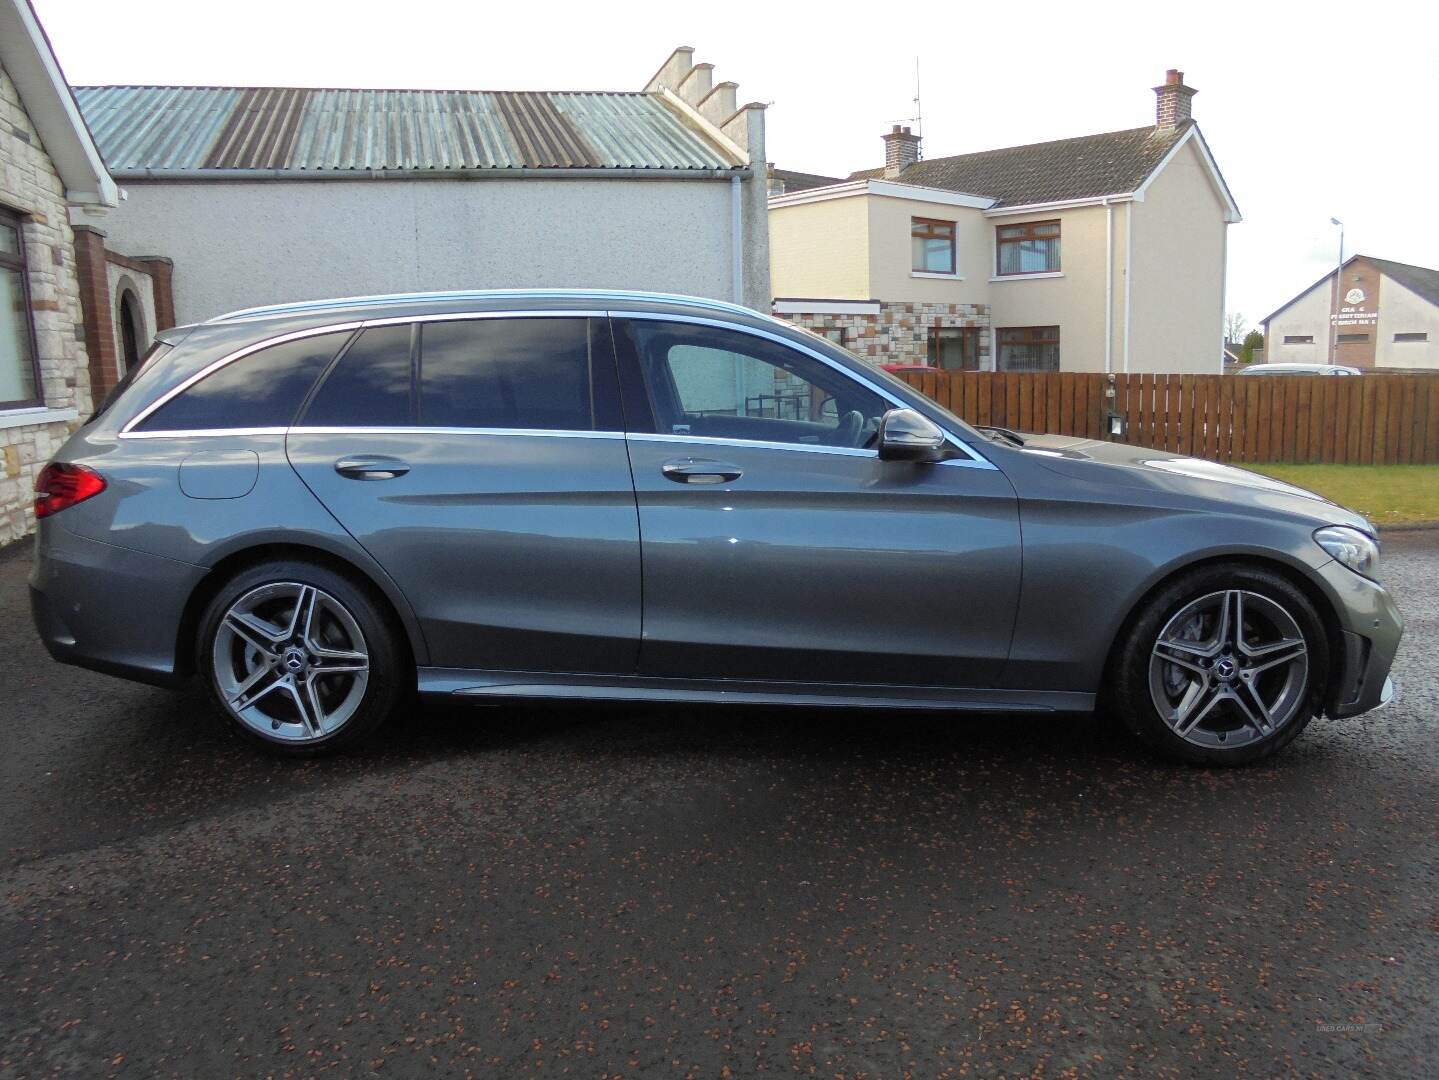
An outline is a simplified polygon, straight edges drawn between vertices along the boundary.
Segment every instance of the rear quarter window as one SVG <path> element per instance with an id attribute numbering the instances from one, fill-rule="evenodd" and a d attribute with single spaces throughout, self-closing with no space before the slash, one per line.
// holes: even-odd
<path id="1" fill-rule="evenodd" d="M 223 429 L 282 428 L 290 425 L 314 383 L 352 333 L 347 331 L 317 335 L 274 345 L 238 358 L 192 385 L 135 425 L 135 431 L 182 431 Z"/>

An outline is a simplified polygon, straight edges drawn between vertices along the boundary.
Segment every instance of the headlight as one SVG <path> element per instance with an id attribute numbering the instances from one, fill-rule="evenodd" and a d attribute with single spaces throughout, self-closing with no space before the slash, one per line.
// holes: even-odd
<path id="1" fill-rule="evenodd" d="M 1356 529 L 1340 526 L 1331 526 L 1317 529 L 1313 537 L 1318 545 L 1336 560 L 1357 573 L 1372 579 L 1376 579 L 1380 551 L 1378 543 L 1372 538 Z"/>

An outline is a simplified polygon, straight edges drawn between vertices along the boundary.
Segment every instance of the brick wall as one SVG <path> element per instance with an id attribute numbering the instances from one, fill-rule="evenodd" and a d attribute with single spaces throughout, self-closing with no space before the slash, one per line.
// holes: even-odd
<path id="1" fill-rule="evenodd" d="M 782 313 L 777 316 L 816 332 L 839 329 L 843 335 L 842 346 L 873 363 L 926 363 L 931 327 L 972 327 L 987 330 L 991 324 L 988 305 L 881 302 L 878 315 L 799 313 Z M 989 334 L 984 332 L 978 340 L 981 369 L 992 369 Z"/>
<path id="2" fill-rule="evenodd" d="M 23 230 L 44 400 L 48 410 L 74 410 L 81 418 L 88 413 L 91 401 L 87 356 L 82 337 L 82 315 L 72 230 L 69 224 L 63 187 L 7 73 L 0 67 L 0 204 L 25 216 Z M 33 529 L 32 491 L 36 473 L 78 425 L 79 419 L 16 424 L 22 415 L 0 412 L 0 545 L 19 538 Z"/>

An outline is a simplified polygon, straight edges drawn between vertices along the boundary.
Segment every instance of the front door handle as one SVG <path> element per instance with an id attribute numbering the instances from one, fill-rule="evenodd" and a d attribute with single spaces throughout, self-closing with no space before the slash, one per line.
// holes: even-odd
<path id="1" fill-rule="evenodd" d="M 719 461 L 693 458 L 683 458 L 665 462 L 660 469 L 666 478 L 677 483 L 698 484 L 716 484 L 728 482 L 738 479 L 742 474 L 742 469 L 735 465 Z"/>
<path id="2" fill-rule="evenodd" d="M 406 474 L 411 469 L 407 463 L 396 458 L 380 455 L 367 455 L 343 458 L 335 462 L 335 471 L 345 477 L 358 480 L 379 480 L 392 479 Z"/>

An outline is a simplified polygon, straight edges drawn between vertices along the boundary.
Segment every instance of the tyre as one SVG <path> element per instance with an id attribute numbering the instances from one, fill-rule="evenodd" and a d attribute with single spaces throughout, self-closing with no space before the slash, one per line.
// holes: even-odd
<path id="1" fill-rule="evenodd" d="M 275 561 L 242 570 L 219 589 L 201 617 L 196 662 L 224 714 L 240 736 L 271 751 L 290 756 L 308 756 L 352 746 L 374 730 L 397 706 L 409 681 L 409 663 L 399 633 L 370 592 L 328 567 L 301 561 Z"/>
<path id="2" fill-rule="evenodd" d="M 1329 659 L 1327 634 L 1310 600 L 1283 576 L 1261 568 L 1237 564 L 1217 564 L 1180 577 L 1151 596 L 1127 630 L 1110 671 L 1109 700 L 1124 725 L 1161 756 L 1173 761 L 1205 765 L 1238 765 L 1265 758 L 1292 742 L 1321 707 Z"/>

